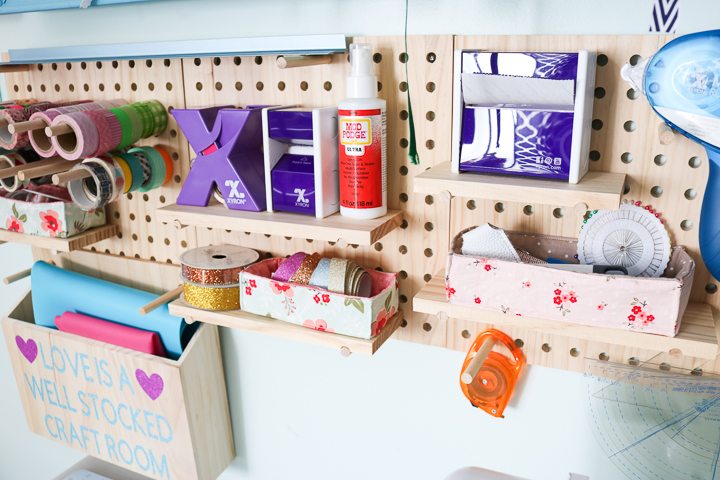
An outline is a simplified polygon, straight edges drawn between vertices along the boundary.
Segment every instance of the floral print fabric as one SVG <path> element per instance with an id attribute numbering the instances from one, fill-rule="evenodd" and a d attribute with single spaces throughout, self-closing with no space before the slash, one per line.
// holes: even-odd
<path id="1" fill-rule="evenodd" d="M 0 224 L 0 228 L 19 233 L 56 238 L 67 238 L 94 227 L 105 225 L 106 219 L 104 208 L 89 212 L 85 212 L 72 203 L 61 202 L 51 203 L 33 203 L 13 200 L 0 197 L 0 219 L 5 219 Z"/>

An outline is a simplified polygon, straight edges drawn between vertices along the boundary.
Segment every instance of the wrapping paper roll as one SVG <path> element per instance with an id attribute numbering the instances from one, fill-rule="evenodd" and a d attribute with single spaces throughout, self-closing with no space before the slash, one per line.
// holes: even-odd
<path id="1" fill-rule="evenodd" d="M 4 178 L 2 176 L 2 169 L 9 168 L 19 165 L 23 165 L 27 163 L 23 157 L 16 153 L 11 153 L 0 156 L 0 186 L 9 192 L 13 192 L 22 187 L 26 187 L 29 181 L 21 182 L 16 175 Z"/>
<path id="2" fill-rule="evenodd" d="M 66 312 L 80 313 L 124 325 L 158 333 L 166 350 L 171 358 L 176 359 L 181 355 L 184 346 L 183 335 L 187 325 L 182 318 L 170 316 L 167 305 L 162 305 L 144 316 L 139 315 L 139 309 L 157 298 L 157 295 L 72 272 L 38 261 L 32 266 L 31 279 L 33 293 L 32 300 L 36 324 L 55 329 L 54 318 Z"/>
<path id="3" fill-rule="evenodd" d="M 72 132 L 52 137 L 52 143 L 59 155 L 68 160 L 74 160 L 90 156 L 98 149 L 99 139 L 99 134 L 97 128 L 91 118 L 81 112 L 74 112 L 57 116 L 53 121 L 53 126 L 64 124 L 68 125 L 72 128 Z"/>
<path id="4" fill-rule="evenodd" d="M 136 156 L 128 153 L 118 153 L 117 155 L 123 158 L 126 162 L 130 169 L 132 175 L 131 177 L 132 179 L 130 187 L 128 191 L 129 192 L 137 191 L 142 185 L 144 178 L 143 167 L 141 163 Z"/>
<path id="5" fill-rule="evenodd" d="M 168 357 L 158 333 L 127 326 L 89 316 L 71 312 L 65 312 L 60 316 L 55 317 L 55 326 L 61 331 L 73 334 L 141 352 L 163 357 Z"/>
<path id="6" fill-rule="evenodd" d="M 111 150 L 113 139 L 109 123 L 106 118 L 101 112 L 101 110 L 88 110 L 81 112 L 88 116 L 94 123 L 98 133 L 98 146 L 96 151 L 91 155 L 94 157 L 105 154 Z"/>

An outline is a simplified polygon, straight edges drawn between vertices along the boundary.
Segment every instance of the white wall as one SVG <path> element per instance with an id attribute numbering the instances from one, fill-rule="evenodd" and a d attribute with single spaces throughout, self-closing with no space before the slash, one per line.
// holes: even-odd
<path id="1" fill-rule="evenodd" d="M 373 357 L 341 357 L 336 351 L 240 331 L 220 329 L 237 458 L 220 479 L 224 480 L 309 479 L 440 479 L 458 467 L 474 465 L 539 480 L 564 480 L 568 471 L 590 475 L 592 480 L 621 479 L 621 474 L 604 455 L 589 430 L 583 408 L 582 377 L 577 374 L 540 367 L 527 367 L 525 379 L 504 419 L 494 419 L 470 406 L 457 385 L 463 353 L 391 340 Z M 402 35 L 405 2 L 401 0 L 241 0 L 178 0 L 93 8 L 86 11 L 62 11 L 0 16 L 1 49 L 69 45 L 313 33 L 344 33 L 348 35 Z M 603 0 L 411 0 L 409 34 L 645 34 L 649 24 L 651 0 Z M 28 432 L 4 341 L 0 343 L 0 479 L 47 480 L 81 458 L 83 454 Z M 719 27 L 720 2 L 716 0 L 684 0 L 679 28 L 682 34 Z M 0 246 L 0 278 L 31 265 L 30 249 L 5 243 Z M 29 283 L 27 279 L 0 290 L 0 314 L 4 314 Z"/>

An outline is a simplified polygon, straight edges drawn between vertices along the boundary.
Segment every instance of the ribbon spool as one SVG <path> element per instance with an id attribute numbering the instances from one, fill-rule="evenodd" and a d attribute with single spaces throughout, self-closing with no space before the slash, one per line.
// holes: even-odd
<path id="1" fill-rule="evenodd" d="M 99 162 L 91 160 L 87 160 L 82 163 L 75 165 L 71 171 L 79 169 L 87 171 L 90 175 L 89 177 L 69 181 L 67 187 L 73 202 L 80 208 L 85 211 L 95 210 L 103 207 L 109 203 L 113 196 L 114 190 L 116 190 L 110 171 L 103 162 Z"/>
<path id="2" fill-rule="evenodd" d="M 258 260 L 259 255 L 256 251 L 242 247 L 230 245 L 222 245 L 197 248 L 187 251 L 180 256 L 180 261 L 182 268 L 181 276 L 185 300 L 189 304 L 195 307 L 207 310 L 223 310 L 240 308 L 239 301 L 239 279 L 240 273 L 244 268 Z"/>
<path id="3" fill-rule="evenodd" d="M 0 177 L 2 177 L 2 169 L 14 167 L 18 165 L 25 165 L 26 163 L 25 159 L 20 155 L 16 153 L 11 153 L 0 156 Z M 20 181 L 16 175 L 8 177 L 0 178 L 0 185 L 8 192 L 13 192 L 22 187 L 26 187 L 29 182 L 27 181 Z"/>
<path id="4" fill-rule="evenodd" d="M 370 276 L 364 268 L 357 265 L 353 262 L 345 259 L 333 258 L 328 266 L 327 289 L 332 292 L 352 296 L 369 297 L 371 293 L 372 283 Z M 322 284 L 325 280 L 318 277 L 317 281 Z M 311 277 L 311 285 L 320 287 L 320 285 L 314 285 Z"/>
<path id="5" fill-rule="evenodd" d="M 503 417 L 504 410 L 508 404 L 525 360 L 524 355 L 509 336 L 499 330 L 485 330 L 478 335 L 470 348 L 463 364 L 460 386 L 463 392 L 473 405 L 496 417 Z M 504 344 L 511 354 L 510 358 L 491 350 L 496 343 Z"/>

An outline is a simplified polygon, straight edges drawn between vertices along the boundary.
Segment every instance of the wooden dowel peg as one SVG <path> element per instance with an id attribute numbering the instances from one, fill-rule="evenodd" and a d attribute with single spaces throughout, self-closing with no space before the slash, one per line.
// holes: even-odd
<path id="1" fill-rule="evenodd" d="M 336 243 L 336 245 L 340 248 L 346 248 L 349 246 L 349 242 L 346 240 L 342 238 L 340 238 Z"/>
<path id="2" fill-rule="evenodd" d="M 178 220 L 177 219 L 173 221 L 173 222 L 172 226 L 178 230 L 184 229 L 188 226 L 183 224 Z"/>
<path id="3" fill-rule="evenodd" d="M 86 170 L 82 169 L 74 169 L 62 173 L 54 174 L 52 177 L 53 184 L 58 185 L 62 183 L 66 183 L 71 181 L 89 177 L 92 177 L 91 173 Z"/>
<path id="4" fill-rule="evenodd" d="M 5 285 L 9 285 L 9 284 L 26 277 L 30 276 L 31 272 L 31 268 L 28 268 L 28 269 L 18 272 L 5 278 L 4 279 L 3 281 Z"/>
<path id="5" fill-rule="evenodd" d="M 162 295 L 156 299 L 144 306 L 139 309 L 139 314 L 143 316 L 147 314 L 160 306 L 165 304 L 173 300 L 181 295 L 183 291 L 183 286 L 181 285 L 176 288 Z"/>
<path id="6" fill-rule="evenodd" d="M 187 317 L 187 315 L 184 319 L 187 324 L 191 324 L 194 323 L 195 320 L 191 317 Z"/>
<path id="7" fill-rule="evenodd" d="M 82 159 L 73 161 L 69 161 L 59 157 L 55 157 L 44 160 L 42 160 L 26 165 L 22 165 L 23 169 L 17 173 L 18 178 L 23 181 L 67 171 L 70 168 L 77 164 L 82 162 Z"/>
<path id="8" fill-rule="evenodd" d="M 441 322 L 447 322 L 449 316 L 446 312 L 442 311 L 441 311 L 437 313 L 437 317 L 440 323 Z"/>
<path id="9" fill-rule="evenodd" d="M 349 357 L 352 353 L 351 351 L 348 347 L 344 346 L 340 348 L 340 351 L 342 356 L 345 357 Z"/>
<path id="10" fill-rule="evenodd" d="M 466 384 L 470 384 L 476 376 L 493 347 L 496 341 L 492 338 L 487 338 L 483 343 L 474 356 L 461 376 L 461 381 Z"/>
<path id="11" fill-rule="evenodd" d="M 45 132 L 47 136 L 56 136 L 66 134 L 74 132 L 72 128 L 69 124 L 62 123 L 57 125 L 45 127 Z"/>
<path id="12" fill-rule="evenodd" d="M 8 127 L 8 131 L 12 134 L 21 133 L 36 130 L 42 129 L 48 126 L 46 121 L 42 119 L 33 120 L 11 124 Z"/>
<path id="13" fill-rule="evenodd" d="M 443 190 L 439 193 L 439 197 L 441 201 L 446 203 L 451 201 L 452 197 L 452 193 L 447 190 Z"/>
<path id="14" fill-rule="evenodd" d="M 581 202 L 574 205 L 573 209 L 574 213 L 579 216 L 583 216 L 587 213 L 589 206 L 585 203 Z"/>
<path id="15" fill-rule="evenodd" d="M 278 67 L 282 69 L 317 65 L 330 64 L 332 61 L 332 55 L 312 55 L 308 56 L 300 55 L 298 56 L 282 56 L 278 57 L 276 62 Z"/>
<path id="16" fill-rule="evenodd" d="M 674 142 L 675 134 L 672 128 L 665 122 L 660 122 L 658 125 L 658 129 L 659 141 L 661 145 L 669 145 Z"/>

